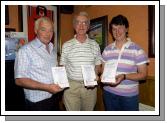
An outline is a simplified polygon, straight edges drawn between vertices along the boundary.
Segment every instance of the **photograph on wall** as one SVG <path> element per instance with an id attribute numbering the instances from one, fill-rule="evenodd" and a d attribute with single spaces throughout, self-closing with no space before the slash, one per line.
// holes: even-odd
<path id="1" fill-rule="evenodd" d="M 107 16 L 104 16 L 90 20 L 90 25 L 88 33 L 89 38 L 90 38 L 94 40 L 99 44 L 101 52 L 102 52 L 107 44 L 107 40 L 108 40 L 107 36 L 108 32 L 107 34 L 108 30 L 107 24 L 108 22 L 108 18 Z"/>
<path id="2" fill-rule="evenodd" d="M 89 36 L 91 39 L 95 39 L 98 43 L 100 45 L 102 45 L 102 24 L 100 23 L 101 24 L 91 25 L 90 27 Z"/>
<path id="3" fill-rule="evenodd" d="M 18 49 L 27 43 L 27 35 L 26 37 L 25 33 L 21 32 L 6 32 L 5 35 L 5 60 L 15 60 L 16 54 L 18 51 Z"/>

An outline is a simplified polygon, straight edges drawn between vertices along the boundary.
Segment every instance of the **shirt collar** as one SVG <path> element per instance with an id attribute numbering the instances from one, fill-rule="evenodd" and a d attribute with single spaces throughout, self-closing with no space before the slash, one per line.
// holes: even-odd
<path id="1" fill-rule="evenodd" d="M 127 48 L 128 48 L 132 42 L 130 38 L 127 38 L 127 42 L 124 44 L 126 49 Z M 111 46 L 112 49 L 116 48 L 116 42 L 114 40 L 114 44 L 113 42 Z"/>
<path id="2" fill-rule="evenodd" d="M 88 40 L 88 35 L 86 33 L 86 38 L 85 42 L 89 41 Z M 79 43 L 80 42 L 76 39 L 76 35 L 74 35 L 74 37 L 75 41 Z"/>
<path id="3" fill-rule="evenodd" d="M 45 44 L 44 44 L 36 37 L 34 42 L 33 43 L 34 46 L 38 48 L 43 47 L 45 47 Z M 51 47 L 51 51 L 53 49 L 53 45 L 50 41 L 49 46 L 49 50 Z"/>

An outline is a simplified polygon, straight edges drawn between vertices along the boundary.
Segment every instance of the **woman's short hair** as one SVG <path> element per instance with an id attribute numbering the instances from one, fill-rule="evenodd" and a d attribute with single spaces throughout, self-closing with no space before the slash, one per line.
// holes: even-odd
<path id="1" fill-rule="evenodd" d="M 109 24 L 109 30 L 111 34 L 112 32 L 112 25 L 123 25 L 126 27 L 124 28 L 129 28 L 129 23 L 126 17 L 122 15 L 118 15 L 114 17 L 113 17 L 110 23 Z M 126 32 L 126 36 L 128 37 L 128 32 Z"/>
<path id="2" fill-rule="evenodd" d="M 126 17 L 122 15 L 118 15 L 114 17 L 113 17 L 109 25 L 110 29 L 112 26 L 113 25 L 125 25 L 126 28 L 129 28 L 129 23 Z"/>

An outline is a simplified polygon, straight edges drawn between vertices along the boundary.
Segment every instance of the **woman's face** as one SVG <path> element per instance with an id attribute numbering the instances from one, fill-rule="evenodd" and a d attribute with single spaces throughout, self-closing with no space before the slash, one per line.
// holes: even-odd
<path id="1" fill-rule="evenodd" d="M 116 41 L 124 41 L 122 40 L 126 39 L 126 31 L 127 33 L 128 29 L 126 29 L 125 25 L 112 25 L 112 32 L 113 36 Z"/>

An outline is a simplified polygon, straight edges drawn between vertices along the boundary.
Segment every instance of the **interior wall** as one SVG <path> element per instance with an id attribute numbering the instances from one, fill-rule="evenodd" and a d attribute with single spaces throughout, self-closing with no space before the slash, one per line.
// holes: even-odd
<path id="1" fill-rule="evenodd" d="M 61 45 L 65 42 L 71 39 L 72 37 L 73 39 L 74 31 L 72 23 L 73 15 L 74 14 L 61 14 L 60 17 L 61 21 L 60 19 L 60 28 L 61 34 L 60 35 L 61 39 L 60 37 Z"/>
<path id="2" fill-rule="evenodd" d="M 17 31 L 21 31 L 19 30 L 19 26 L 18 13 L 18 6 L 16 5 L 10 5 L 9 7 L 8 5 L 9 11 L 9 24 L 4 26 L 6 27 L 4 28 L 13 28 Z"/>
<path id="3" fill-rule="evenodd" d="M 73 30 L 72 26 L 68 26 L 72 24 L 72 21 L 69 21 L 70 17 L 72 20 L 73 15 L 81 11 L 86 11 L 89 15 L 90 19 L 92 19 L 107 15 L 108 17 L 108 23 L 109 23 L 111 19 L 115 16 L 119 14 L 126 16 L 129 22 L 129 36 L 132 40 L 143 48 L 148 55 L 148 6 L 146 5 L 78 5 L 74 6 L 74 14 L 70 15 L 69 14 L 65 14 L 62 16 L 61 17 L 61 21 L 63 24 L 64 25 L 61 24 L 61 30 L 62 36 L 61 34 L 62 39 L 63 37 L 62 42 L 64 42 L 68 40 L 73 37 Z M 150 62 L 148 66 L 148 76 L 154 76 L 155 74 L 155 60 L 154 58 L 150 58 Z M 111 43 L 112 43 L 112 38 L 108 31 L 108 44 Z M 68 32 L 68 36 L 64 35 Z M 70 27 L 69 29 L 67 28 Z"/>

